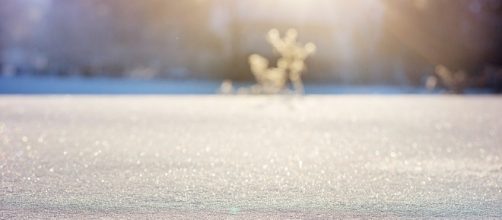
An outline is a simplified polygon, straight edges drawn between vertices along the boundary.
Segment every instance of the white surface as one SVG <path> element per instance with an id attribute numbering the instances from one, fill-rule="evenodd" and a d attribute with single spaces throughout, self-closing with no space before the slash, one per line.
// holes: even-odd
<path id="1" fill-rule="evenodd" d="M 282 97 L 212 96 L 25 96 L 0 96 L 0 218 L 84 218 L 97 217 L 130 218 L 285 218 L 374 217 L 502 217 L 502 101 L 501 97 L 411 96 L 310 96 L 300 98 Z"/>

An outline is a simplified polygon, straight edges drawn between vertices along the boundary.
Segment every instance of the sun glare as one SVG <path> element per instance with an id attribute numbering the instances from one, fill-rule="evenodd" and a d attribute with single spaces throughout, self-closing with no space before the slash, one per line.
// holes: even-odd
<path id="1" fill-rule="evenodd" d="M 303 23 L 320 22 L 327 23 L 325 22 L 349 23 L 352 25 L 356 25 L 367 24 L 367 22 L 359 22 L 366 18 L 381 14 L 382 8 L 379 1 L 365 0 L 356 1 L 334 0 L 278 0 L 274 1 L 264 0 L 259 0 L 255 1 L 241 1 L 239 2 L 241 14 L 245 16 L 255 17 L 264 18 L 268 18 L 272 21 L 282 21 L 286 20 L 292 23 Z"/>

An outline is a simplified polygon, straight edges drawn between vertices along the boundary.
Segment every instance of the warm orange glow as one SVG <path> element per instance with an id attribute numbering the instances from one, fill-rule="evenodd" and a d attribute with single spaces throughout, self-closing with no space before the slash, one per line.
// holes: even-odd
<path id="1" fill-rule="evenodd" d="M 256 1 L 236 1 L 240 6 L 242 16 L 249 17 L 254 17 L 257 19 L 266 19 L 270 22 L 280 22 L 287 21 L 291 23 L 326 23 L 339 24 L 344 23 L 344 26 L 365 25 L 372 25 L 367 22 L 367 18 L 373 18 L 378 17 L 382 14 L 382 9 L 380 1 L 368 0 L 351 1 L 341 0 L 278 0 L 274 1 L 264 0 L 258 0 Z M 378 20 L 372 19 L 373 21 L 378 22 Z"/>

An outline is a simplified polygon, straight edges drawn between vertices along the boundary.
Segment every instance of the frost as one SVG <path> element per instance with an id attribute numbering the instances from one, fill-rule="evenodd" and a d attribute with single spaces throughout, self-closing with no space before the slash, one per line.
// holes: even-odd
<path id="1" fill-rule="evenodd" d="M 260 93 L 272 94 L 281 92 L 284 89 L 287 78 L 286 73 L 287 69 L 287 65 L 285 61 L 281 60 L 278 61 L 277 68 L 269 68 L 269 61 L 265 58 L 256 54 L 254 54 L 249 57 L 249 62 L 251 66 L 251 70 L 255 77 L 258 85 L 253 88 L 253 92 Z"/>
<path id="2" fill-rule="evenodd" d="M 289 79 L 297 93 L 303 93 L 303 85 L 301 75 L 306 69 L 305 61 L 307 57 L 313 54 L 316 50 L 316 46 L 312 43 L 308 43 L 304 45 L 298 42 L 297 41 L 298 32 L 294 29 L 289 29 L 286 34 L 284 38 L 281 38 L 278 30 L 272 29 L 268 34 L 268 41 L 273 47 L 281 56 L 278 62 L 278 67 L 284 69 L 288 74 Z"/>
<path id="3" fill-rule="evenodd" d="M 297 99 L 269 96 L 121 96 L 80 96 L 72 97 L 48 96 L 0 97 L 0 119 L 3 129 L 0 135 L 0 218 L 27 219 L 97 219 L 102 218 L 125 219 L 208 219 L 274 219 L 403 218 L 502 218 L 502 136 L 501 97 L 411 96 L 386 97 L 364 96 L 308 96 Z"/>
<path id="4" fill-rule="evenodd" d="M 298 32 L 294 29 L 289 29 L 283 38 L 281 38 L 279 31 L 275 29 L 273 29 L 268 32 L 267 40 L 272 46 L 275 52 L 279 53 L 280 57 L 277 61 L 276 67 L 271 67 L 269 60 L 262 56 L 257 54 L 253 54 L 249 56 L 249 62 L 251 70 L 258 84 L 250 88 L 241 88 L 239 93 L 270 94 L 275 94 L 283 92 L 287 87 L 289 81 L 297 94 L 304 94 L 304 88 L 301 76 L 307 70 L 305 60 L 316 51 L 316 46 L 312 43 L 303 44 L 297 41 Z M 234 92 L 230 81 L 225 80 L 220 87 L 220 93 L 227 94 Z"/>
<path id="5" fill-rule="evenodd" d="M 446 67 L 442 65 L 438 65 L 435 70 L 435 72 L 441 83 L 446 87 L 449 92 L 456 93 L 463 93 L 466 86 L 467 76 L 466 72 L 465 72 L 461 70 L 454 72 L 453 72 Z M 437 86 L 438 82 L 433 78 L 429 78 L 426 83 L 427 88 L 432 89 Z"/>

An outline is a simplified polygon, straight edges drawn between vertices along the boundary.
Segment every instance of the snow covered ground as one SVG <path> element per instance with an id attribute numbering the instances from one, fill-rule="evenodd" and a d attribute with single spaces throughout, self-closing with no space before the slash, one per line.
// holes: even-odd
<path id="1" fill-rule="evenodd" d="M 60 77 L 40 77 L 30 76 L 4 77 L 0 76 L 0 94 L 92 94 L 96 95 L 109 94 L 166 94 L 187 95 L 213 94 L 217 93 L 222 82 L 218 81 L 190 80 L 149 80 L 127 79 L 102 78 Z M 307 94 L 379 94 L 428 93 L 425 87 L 389 86 L 342 86 L 307 84 L 305 90 Z M 234 83 L 234 86 L 238 88 L 251 86 L 253 83 Z M 468 91 L 472 93 L 488 92 L 486 91 Z"/>
<path id="2" fill-rule="evenodd" d="M 317 96 L 295 97 L 263 96 L 0 96 L 0 218 L 94 218 L 237 219 L 278 218 L 301 219 L 340 217 L 502 217 L 502 98 L 495 96 L 403 96 Z"/>

